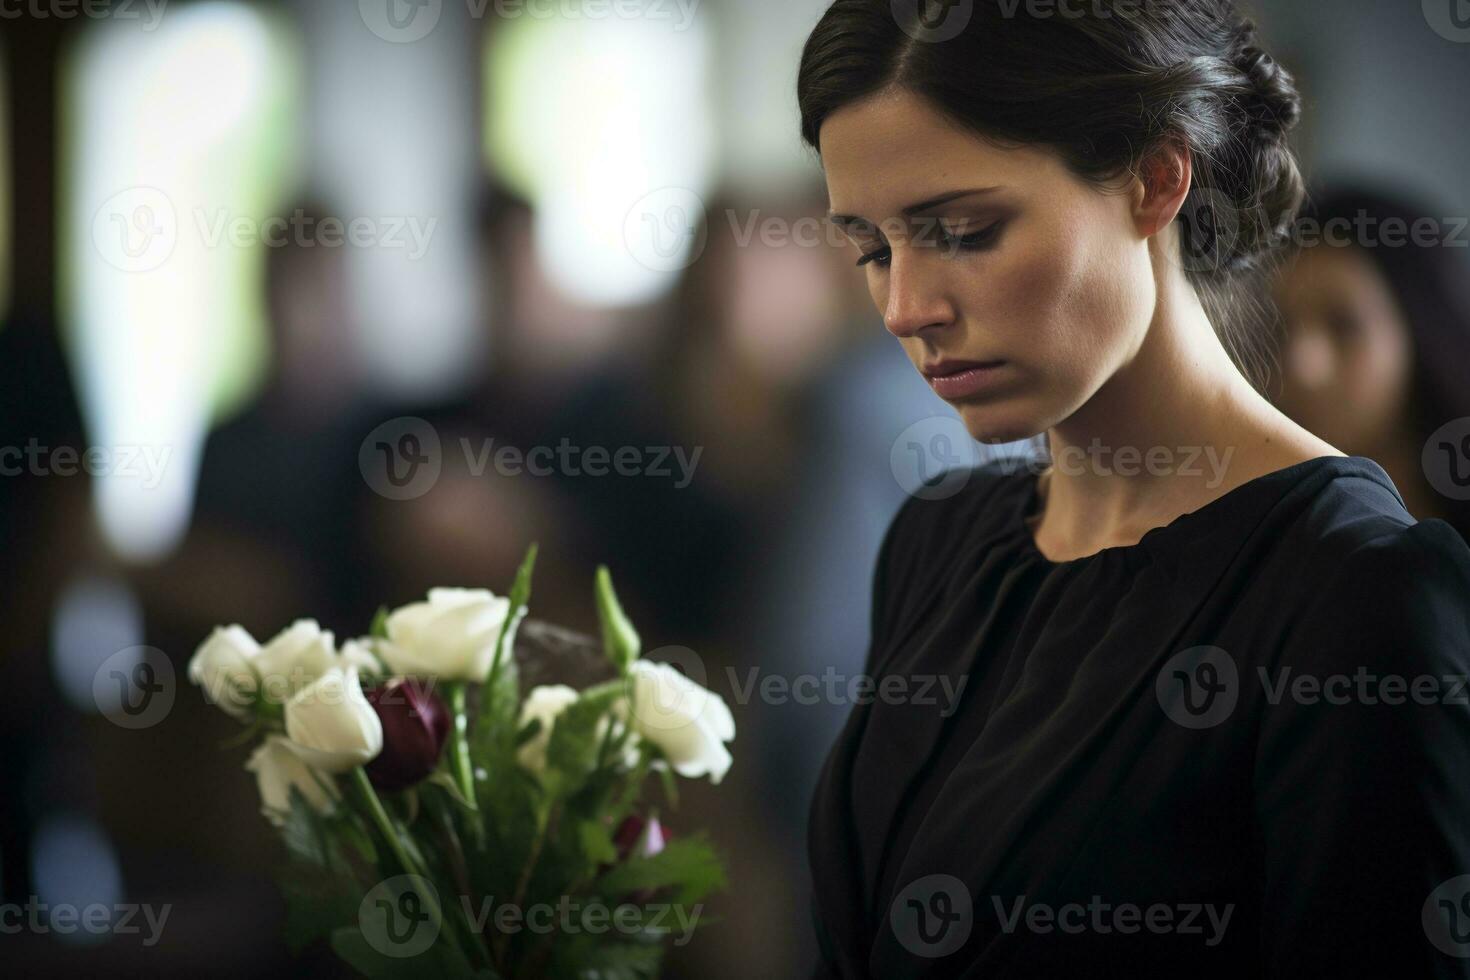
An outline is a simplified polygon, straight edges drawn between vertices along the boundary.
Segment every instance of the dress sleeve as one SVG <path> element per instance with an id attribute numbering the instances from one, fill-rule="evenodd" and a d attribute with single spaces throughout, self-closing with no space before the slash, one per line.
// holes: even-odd
<path id="1" fill-rule="evenodd" d="M 1318 586 L 1274 663 L 1241 680 L 1265 693 L 1255 757 L 1254 804 L 1263 894 L 1260 942 L 1268 976 L 1470 977 L 1470 691 L 1470 550 L 1446 523 L 1427 520 L 1358 545 Z"/>

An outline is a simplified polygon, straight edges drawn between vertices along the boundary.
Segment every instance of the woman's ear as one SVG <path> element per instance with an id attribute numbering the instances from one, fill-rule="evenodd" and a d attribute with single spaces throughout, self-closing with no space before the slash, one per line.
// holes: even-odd
<path id="1" fill-rule="evenodd" d="M 1192 175 L 1191 156 L 1183 141 L 1175 139 L 1166 142 L 1146 156 L 1141 162 L 1137 182 L 1134 186 L 1134 219 L 1141 236 L 1150 237 L 1169 226 L 1182 208 L 1191 188 Z"/>

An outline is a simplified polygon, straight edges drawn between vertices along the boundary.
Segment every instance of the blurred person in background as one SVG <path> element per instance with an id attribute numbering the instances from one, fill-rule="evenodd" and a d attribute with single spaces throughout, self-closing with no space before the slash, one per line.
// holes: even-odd
<path id="1" fill-rule="evenodd" d="M 368 414 L 358 374 L 343 247 L 290 234 L 266 249 L 265 291 L 270 353 L 263 386 L 246 407 L 209 434 L 202 459 L 191 526 L 179 550 L 158 568 L 138 573 L 153 614 L 179 624 L 181 637 L 200 637 L 214 623 L 240 621 L 258 635 L 267 635 L 308 611 L 330 629 L 349 630 L 365 599 L 353 512 L 366 490 L 356 464 Z M 317 228 L 333 214 L 325 204 L 306 201 L 292 211 L 301 228 Z"/>
<path id="2" fill-rule="evenodd" d="M 1310 236 L 1282 270 L 1273 290 L 1286 327 L 1279 372 L 1277 403 L 1295 421 L 1346 452 L 1372 458 L 1384 467 L 1415 517 L 1445 519 L 1470 541 L 1470 500 L 1451 498 L 1434 490 L 1426 476 L 1426 440 L 1445 423 L 1470 418 L 1470 271 L 1463 228 L 1454 247 L 1455 221 L 1407 195 L 1390 189 L 1343 185 L 1325 188 L 1303 210 L 1301 226 Z"/>

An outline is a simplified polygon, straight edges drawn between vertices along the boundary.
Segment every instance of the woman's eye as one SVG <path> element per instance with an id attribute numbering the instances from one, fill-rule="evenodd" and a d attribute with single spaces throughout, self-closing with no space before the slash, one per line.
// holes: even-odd
<path id="1" fill-rule="evenodd" d="M 877 263 L 880 267 L 886 266 L 891 256 L 891 249 L 885 246 L 864 252 L 860 259 L 856 263 L 858 267 L 862 267 L 872 263 Z"/>
<path id="2" fill-rule="evenodd" d="M 982 248 L 990 244 L 996 236 L 1001 226 L 1002 222 L 997 221 L 982 229 L 968 234 L 956 234 L 947 230 L 945 232 L 946 239 L 961 248 L 968 249 Z"/>

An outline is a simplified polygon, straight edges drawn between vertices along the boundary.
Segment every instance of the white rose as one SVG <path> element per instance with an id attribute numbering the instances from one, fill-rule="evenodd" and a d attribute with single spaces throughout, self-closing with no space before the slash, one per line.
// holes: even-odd
<path id="1" fill-rule="evenodd" d="M 565 709 L 578 700 L 580 693 L 569 685 L 540 685 L 528 693 L 522 705 L 517 726 L 519 732 L 533 719 L 540 721 L 540 727 L 536 735 L 520 746 L 516 755 L 521 765 L 538 776 L 545 771 L 547 748 L 557 719 Z M 630 740 L 623 748 L 623 764 L 629 768 L 636 764 L 638 754 L 636 745 Z M 594 736 L 600 744 L 612 722 L 612 717 L 603 716 L 596 727 Z"/>
<path id="2" fill-rule="evenodd" d="M 305 763 L 288 739 L 274 734 L 266 738 L 246 762 L 245 769 L 255 774 L 262 802 L 262 813 L 276 825 L 281 827 L 290 811 L 290 791 L 294 785 L 316 812 L 324 814 L 331 812 L 337 793 L 331 776 L 317 772 Z"/>
<path id="3" fill-rule="evenodd" d="M 385 676 L 387 672 L 380 660 L 372 651 L 371 640 L 367 639 L 347 640 L 342 646 L 339 655 L 339 663 L 343 668 L 351 667 L 356 669 L 360 675 L 375 677 Z"/>
<path id="4" fill-rule="evenodd" d="M 217 627 L 198 648 L 189 664 L 188 675 L 192 683 L 203 687 L 209 700 L 237 718 L 248 718 L 258 689 L 258 678 L 250 662 L 259 654 L 259 645 L 250 634 L 238 624 L 227 627 Z"/>
<path id="5" fill-rule="evenodd" d="M 310 685 L 300 691 L 287 702 L 284 714 L 286 733 L 296 751 L 309 765 L 330 773 L 344 772 L 372 760 L 382 750 L 383 738 L 382 722 L 360 688 L 356 668 L 333 667 Z"/>
<path id="6" fill-rule="evenodd" d="M 518 748 L 517 756 L 522 766 L 538 775 L 546 769 L 546 752 L 556 719 L 566 708 L 577 700 L 578 692 L 568 685 L 544 685 L 532 689 L 527 695 L 522 705 L 517 730 L 523 729 L 532 719 L 539 721 L 541 726 L 538 733 Z"/>
<path id="7" fill-rule="evenodd" d="M 429 591 L 428 601 L 409 604 L 391 613 L 386 620 L 387 638 L 378 644 L 378 652 L 394 674 L 479 682 L 485 680 L 491 665 L 500 631 L 509 613 L 510 601 L 483 589 L 436 588 Z M 512 644 L 515 628 L 514 623 L 511 630 Z"/>
<path id="8" fill-rule="evenodd" d="M 267 643 L 252 660 L 263 695 L 270 702 L 280 704 L 322 676 L 339 663 L 335 650 L 333 632 L 322 630 L 316 621 L 302 618 L 280 632 Z"/>
<path id="9" fill-rule="evenodd" d="M 712 783 L 719 783 L 733 762 L 725 743 L 735 738 L 734 720 L 729 708 L 721 696 L 699 685 L 668 664 L 637 660 L 629 667 L 630 704 L 619 703 L 619 712 L 637 734 L 660 748 L 675 772 L 687 778 L 709 775 Z"/>

